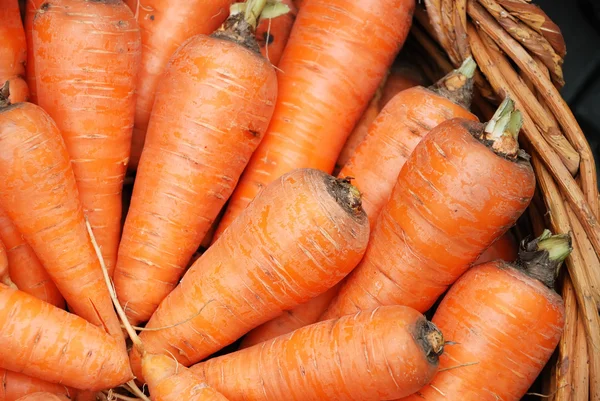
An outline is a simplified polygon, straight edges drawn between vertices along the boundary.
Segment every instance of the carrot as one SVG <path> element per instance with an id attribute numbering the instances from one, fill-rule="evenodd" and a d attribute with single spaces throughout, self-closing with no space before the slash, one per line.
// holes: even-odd
<path id="1" fill-rule="evenodd" d="M 282 3 L 288 6 L 289 10 L 288 12 L 275 18 L 263 18 L 257 27 L 255 36 L 260 48 L 262 54 L 266 58 L 275 66 L 279 63 L 284 49 L 286 45 L 296 17 L 297 11 L 292 0 L 281 0 Z"/>
<path id="2" fill-rule="evenodd" d="M 389 400 L 410 395 L 428 383 L 437 371 L 439 355 L 443 352 L 444 340 L 441 332 L 422 315 L 411 308 L 400 306 L 388 306 L 314 324 L 246 349 L 212 359 L 194 366 L 190 369 L 209 385 L 222 393 L 230 400 L 276 401 L 290 399 L 297 401 L 349 401 L 353 400 L 370 401 Z"/>
<path id="3" fill-rule="evenodd" d="M 4 92 L 3 96 L 7 99 L 8 104 L 26 101 L 29 95 L 27 84 L 24 79 L 25 75 L 25 66 L 27 59 L 27 47 L 24 29 L 20 14 L 18 0 L 0 0 L 0 38 L 3 38 L 0 42 L 0 89 Z"/>
<path id="4" fill-rule="evenodd" d="M 0 177 L 0 205 L 32 248 L 74 313 L 94 324 L 102 327 L 117 338 L 124 348 L 124 338 L 104 281 L 98 260 L 95 254 L 86 230 L 83 211 L 79 198 L 75 179 L 65 144 L 56 125 L 43 109 L 30 103 L 18 103 L 0 110 Z"/>
<path id="5" fill-rule="evenodd" d="M 457 117 L 478 121 L 477 117 L 468 111 L 471 102 L 473 85 L 473 75 L 477 64 L 470 56 L 458 70 L 453 71 L 429 88 L 419 86 L 408 89 L 398 94 L 386 105 L 370 127 L 368 133 L 339 173 L 343 177 L 355 177 L 355 184 L 363 195 L 364 207 L 373 229 L 380 212 L 388 200 L 403 166 L 415 147 L 428 132 L 444 121 Z"/>
<path id="6" fill-rule="evenodd" d="M 363 255 L 369 237 L 368 220 L 360 205 L 360 195 L 347 181 L 335 179 L 321 171 L 312 169 L 297 169 L 281 177 L 266 188 L 262 193 L 223 235 L 198 260 L 187 272 L 180 283 L 163 301 L 146 326 L 140 337 L 149 353 L 160 354 L 172 354 L 183 366 L 189 366 L 236 340 L 252 329 L 305 302 L 334 286 L 354 268 Z M 134 349 L 129 357 L 136 377 L 140 378 L 140 353 Z"/>
<path id="7" fill-rule="evenodd" d="M 47 0 L 26 0 L 26 7 L 25 22 L 24 24 L 27 48 L 26 79 L 29 91 L 29 98 L 32 103 L 36 104 L 38 103 L 37 92 L 37 82 L 35 74 L 35 61 L 33 45 L 33 21 L 37 11 Z"/>
<path id="8" fill-rule="evenodd" d="M 77 393 L 77 391 L 59 384 L 50 383 L 42 380 L 30 377 L 23 374 L 9 371 L 4 369 L 0 369 L 0 380 L 2 384 L 0 387 L 0 401 L 14 401 L 24 396 L 38 392 L 42 392 L 60 395 L 64 395 L 73 398 Z"/>
<path id="9" fill-rule="evenodd" d="M 69 401 L 70 399 L 63 395 L 59 395 L 45 392 L 37 392 L 39 393 L 34 393 L 21 397 L 16 401 Z"/>
<path id="10" fill-rule="evenodd" d="M 0 239 L 0 283 L 11 286 L 12 282 L 9 273 L 9 268 L 6 247 Z"/>
<path id="11" fill-rule="evenodd" d="M 492 261 L 499 260 L 512 263 L 517 259 L 517 246 L 514 237 L 507 231 L 504 235 L 499 238 L 488 248 L 481 254 L 474 264 L 481 264 Z"/>
<path id="12" fill-rule="evenodd" d="M 63 309 L 65 308 L 65 302 L 63 297 L 33 250 L 23 237 L 4 210 L 0 207 L 0 241 L 4 242 L 7 248 L 8 265 L 11 280 L 14 282 L 17 288 L 44 301 Z"/>
<path id="13" fill-rule="evenodd" d="M 54 0 L 44 4 L 37 12 L 33 26 L 33 41 L 36 64 L 38 104 L 52 117 L 61 131 L 68 149 L 84 211 L 90 220 L 111 276 L 116 260 L 121 230 L 120 221 L 122 210 L 121 193 L 129 155 L 135 106 L 135 81 L 141 58 L 141 39 L 140 32 L 131 10 L 119 0 Z"/>
<path id="14" fill-rule="evenodd" d="M 446 348 L 445 354 L 440 360 L 440 371 L 430 384 L 404 401 L 440 400 L 485 401 L 517 401 L 523 397 L 550 358 L 558 343 L 564 327 L 565 315 L 563 300 L 553 289 L 557 268 L 570 252 L 570 239 L 568 235 L 552 235 L 547 231 L 538 238 L 525 244 L 521 250 L 518 263 L 513 265 L 500 261 L 489 262 L 474 267 L 456 282 L 442 301 L 433 318 L 435 323 L 454 344 Z"/>
<path id="15" fill-rule="evenodd" d="M 339 290 L 339 283 L 337 285 L 307 302 L 287 311 L 275 318 L 250 331 L 244 338 L 240 345 L 240 349 L 246 348 L 254 345 L 294 331 L 302 327 L 315 323 L 326 309 L 330 302 L 337 294 Z"/>
<path id="16" fill-rule="evenodd" d="M 513 109 L 514 103 L 507 97 L 489 123 L 485 124 L 462 118 L 455 118 L 442 123 L 432 130 L 417 146 L 403 167 L 389 201 L 380 213 L 367 250 L 361 262 L 345 280 L 338 295 L 320 319 L 327 319 L 382 305 L 398 304 L 410 306 L 421 312 L 428 310 L 445 290 L 474 263 L 478 256 L 517 221 L 531 201 L 535 188 L 535 178 L 527 156 L 518 147 L 517 137 L 521 122 L 521 114 Z"/>
<path id="17" fill-rule="evenodd" d="M 307 0 L 293 0 L 294 4 L 299 11 L 302 6 L 306 1 Z"/>
<path id="18" fill-rule="evenodd" d="M 144 376 L 147 380 L 151 399 L 154 401 L 228 401 L 225 397 L 210 387 L 202 383 L 196 375 L 173 359 L 164 355 L 148 355 L 143 358 L 142 367 Z"/>
<path id="19" fill-rule="evenodd" d="M 335 175 L 337 175 L 356 151 L 356 149 L 367 135 L 369 128 L 381 111 L 394 96 L 400 92 L 415 86 L 424 84 L 424 79 L 415 72 L 416 67 L 409 66 L 405 63 L 397 67 L 393 67 L 387 77 L 383 79 L 381 84 L 371 101 L 358 122 L 348 137 L 339 155 L 336 165 Z"/>
<path id="20" fill-rule="evenodd" d="M 190 39 L 174 54 L 157 90 L 157 95 L 149 126 L 146 144 L 137 173 L 130 207 L 123 232 L 114 279 L 118 297 L 133 325 L 147 321 L 163 299 L 172 291 L 183 274 L 189 261 L 232 192 L 252 153 L 258 145 L 268 125 L 277 95 L 277 78 L 273 67 L 260 53 L 254 37 L 257 16 L 262 11 L 256 7 L 252 13 L 233 13 L 218 32 L 210 36 L 198 35 Z M 261 4 L 255 0 L 246 3 L 248 10 Z"/>
<path id="21" fill-rule="evenodd" d="M 0 337 L 3 345 L 0 351 L 0 368 L 22 373 L 35 378 L 84 390 L 100 390 L 115 387 L 131 379 L 132 375 L 126 356 L 119 342 L 99 328 L 76 316 L 23 292 L 0 284 Z"/>
<path id="22" fill-rule="evenodd" d="M 268 130 L 259 147 L 252 157 L 234 192 L 215 236 L 217 239 L 264 187 L 283 174 L 297 168 L 315 168 L 331 173 L 345 140 L 360 117 L 401 47 L 408 33 L 415 4 L 415 0 L 311 0 L 304 4 L 298 15 L 280 63 L 278 77 L 279 92 L 275 111 Z"/>
<path id="23" fill-rule="evenodd" d="M 141 66 L 136 83 L 137 99 L 129 165 L 130 170 L 136 170 L 144 145 L 145 137 L 148 126 L 157 88 L 171 56 L 187 39 L 198 34 L 210 34 L 222 24 L 228 16 L 229 7 L 233 0 L 126 0 L 127 5 L 135 12 L 142 35 L 142 42 L 143 48 Z"/>

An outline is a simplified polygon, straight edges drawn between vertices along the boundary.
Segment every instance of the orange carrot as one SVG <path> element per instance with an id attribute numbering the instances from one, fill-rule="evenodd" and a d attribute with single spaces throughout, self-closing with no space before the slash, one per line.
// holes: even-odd
<path id="1" fill-rule="evenodd" d="M 297 401 L 349 401 L 353 400 L 370 401 L 388 400 L 412 394 L 428 383 L 437 371 L 439 355 L 443 352 L 444 341 L 441 332 L 422 315 L 411 308 L 400 306 L 388 306 L 314 324 L 297 330 L 291 333 L 237 352 L 214 358 L 190 368 L 194 373 L 232 401 L 252 400 L 257 401 L 276 401 L 290 399 Z"/>
<path id="2" fill-rule="evenodd" d="M 515 261 L 517 257 L 517 246 L 512 235 L 507 231 L 504 235 L 499 238 L 488 248 L 482 253 L 476 261 L 475 264 L 481 264 L 492 261 L 499 260 L 511 263 Z"/>
<path id="3" fill-rule="evenodd" d="M 254 28 L 261 9 L 255 9 L 246 22 L 244 13 L 234 13 L 220 30 L 212 36 L 198 35 L 190 39 L 174 54 L 157 90 L 157 95 L 148 130 L 147 140 L 136 177 L 133 194 L 120 245 L 114 280 L 119 300 L 124 307 L 131 324 L 136 325 L 149 319 L 160 303 L 175 288 L 189 261 L 232 192 L 250 157 L 258 145 L 267 128 L 277 95 L 277 79 L 273 66 L 260 54 L 254 35 Z M 242 4 L 250 7 L 258 3 L 253 0 Z"/>
<path id="4" fill-rule="evenodd" d="M 6 248 L 3 242 L 0 239 L 0 283 L 10 286 L 12 283 L 9 272 L 9 267 Z"/>
<path id="5" fill-rule="evenodd" d="M 27 58 L 27 47 L 24 29 L 20 14 L 18 0 L 0 0 L 0 39 L 0 79 L 0 90 L 5 92 L 3 96 L 8 100 L 8 104 L 26 101 L 29 96 L 26 80 L 24 80 L 25 74 L 25 66 Z"/>
<path id="6" fill-rule="evenodd" d="M 210 34 L 222 24 L 228 16 L 229 6 L 233 0 L 125 0 L 136 16 L 141 30 L 143 48 L 141 66 L 137 80 L 137 100 L 129 166 L 131 170 L 136 170 L 144 145 L 145 137 L 155 97 L 155 93 L 161 77 L 165 70 L 169 59 L 178 48 L 189 38 L 198 34 Z"/>
<path id="7" fill-rule="evenodd" d="M 144 376 L 148 382 L 148 387 L 152 401 L 228 401 L 225 397 L 210 387 L 202 383 L 199 378 L 188 369 L 181 365 L 174 359 L 164 355 L 147 355 L 143 357 L 142 367 Z"/>
<path id="8" fill-rule="evenodd" d="M 563 300 L 553 289 L 557 268 L 570 252 L 570 240 L 568 235 L 551 236 L 547 230 L 541 237 L 528 243 L 522 248 L 518 264 L 513 265 L 500 261 L 489 262 L 475 267 L 466 273 L 456 282 L 442 301 L 433 318 L 435 323 L 454 344 L 448 347 L 440 360 L 440 371 L 430 384 L 404 401 L 440 401 L 451 400 L 472 401 L 518 401 L 523 397 L 550 358 L 560 339 L 565 321 Z"/>
<path id="9" fill-rule="evenodd" d="M 239 338 L 248 331 L 305 302 L 334 286 L 354 268 L 363 255 L 369 236 L 368 220 L 360 205 L 360 195 L 352 185 L 314 169 L 297 169 L 283 176 L 268 186 L 236 221 L 198 260 L 188 271 L 178 286 L 165 298 L 145 328 L 160 328 L 160 330 L 143 331 L 140 337 L 148 353 L 172 355 L 185 367 L 195 363 Z M 134 373 L 140 379 L 140 353 L 134 349 L 130 355 Z"/>
<path id="10" fill-rule="evenodd" d="M 141 57 L 141 41 L 140 32 L 131 10 L 119 0 L 88 1 L 84 0 L 56 0 L 45 3 L 37 12 L 33 26 L 33 42 L 36 67 L 38 104 L 53 118 L 63 135 L 71 160 L 84 210 L 90 221 L 111 275 L 116 261 L 121 228 L 120 223 L 122 208 L 121 192 L 130 150 L 131 138 L 135 106 L 135 81 Z"/>
<path id="11" fill-rule="evenodd" d="M 63 309 L 65 308 L 65 302 L 63 297 L 49 275 L 44 268 L 33 250 L 26 241 L 3 209 L 0 207 L 0 240 L 6 245 L 10 278 L 15 284 L 17 288 L 42 300 Z"/>
<path id="12" fill-rule="evenodd" d="M 240 345 L 240 349 L 246 348 L 254 345 L 294 331 L 298 329 L 317 322 L 319 318 L 327 308 L 331 301 L 337 294 L 339 290 L 339 284 L 307 302 L 298 306 L 292 310 L 286 311 L 281 315 L 258 327 L 249 332 L 244 338 Z"/>
<path id="13" fill-rule="evenodd" d="M 367 250 L 361 262 L 345 280 L 338 295 L 320 319 L 327 319 L 382 305 L 398 304 L 410 306 L 421 312 L 428 310 L 445 290 L 474 263 L 478 256 L 517 221 L 531 201 L 535 188 L 535 178 L 527 156 L 518 147 L 517 135 L 520 129 L 521 114 L 513 109 L 513 101 L 507 98 L 487 125 L 467 119 L 455 118 L 442 123 L 432 130 L 417 146 L 403 167 L 389 201 L 380 213 Z"/>
<path id="14" fill-rule="evenodd" d="M 75 179 L 65 144 L 56 125 L 43 109 L 30 103 L 18 103 L 0 110 L 0 183 L 0 205 L 32 248 L 74 313 L 94 324 L 102 327 L 117 338 L 124 348 L 124 338 L 104 281 L 98 259 L 95 254 L 86 229 L 83 211 L 79 198 Z"/>
<path id="15" fill-rule="evenodd" d="M 101 390 L 114 387 L 130 380 L 132 376 L 130 368 L 121 344 L 102 330 L 79 317 L 62 310 L 21 291 L 0 284 L 0 337 L 3 343 L 0 352 L 0 368 L 22 373 L 35 378 L 84 390 Z"/>
<path id="16" fill-rule="evenodd" d="M 293 26 L 297 12 L 292 0 L 281 0 L 281 3 L 287 5 L 289 9 L 288 12 L 275 18 L 265 18 L 261 20 L 256 30 L 256 39 L 260 47 L 261 53 L 275 66 L 279 63 Z"/>
<path id="17" fill-rule="evenodd" d="M 380 212 L 388 200 L 403 166 L 415 147 L 429 131 L 444 121 L 457 117 L 478 121 L 477 117 L 468 111 L 471 102 L 473 85 L 473 75 L 477 65 L 470 56 L 458 70 L 453 71 L 428 89 L 420 86 L 408 89 L 395 96 L 383 109 L 369 128 L 368 134 L 339 173 L 341 177 L 355 177 L 354 183 L 363 195 L 364 207 L 373 228 Z"/>
<path id="18" fill-rule="evenodd" d="M 335 174 L 337 174 L 345 165 L 355 152 L 357 148 L 367 135 L 369 128 L 381 111 L 387 104 L 397 93 L 415 86 L 424 84 L 424 79 L 415 72 L 416 67 L 408 66 L 403 64 L 399 67 L 395 67 L 391 69 L 389 74 L 382 81 L 382 83 L 355 127 L 348 137 L 341 151 L 336 164 Z"/>
<path id="19" fill-rule="evenodd" d="M 17 401 L 69 401 L 70 399 L 63 395 L 59 395 L 51 393 L 43 392 L 31 393 L 33 394 L 26 395 L 18 399 Z"/>
<path id="20" fill-rule="evenodd" d="M 293 0 L 294 4 L 299 11 L 302 6 L 306 1 L 307 0 Z"/>
<path id="21" fill-rule="evenodd" d="M 259 147 L 252 157 L 234 192 L 215 236 L 217 239 L 264 187 L 283 174 L 297 168 L 315 168 L 330 173 L 349 134 L 360 117 L 401 47 L 408 33 L 416 0 L 311 0 L 304 4 L 297 17 L 279 66 L 278 80 L 279 90 L 275 111 L 268 130 Z"/>
<path id="22" fill-rule="evenodd" d="M 77 393 L 77 391 L 59 384 L 50 383 L 39 379 L 34 378 L 18 373 L 9 371 L 4 369 L 0 369 L 0 381 L 2 384 L 0 387 L 0 401 L 13 401 L 30 394 L 41 392 L 67 396 L 72 399 Z"/>
<path id="23" fill-rule="evenodd" d="M 33 21 L 37 11 L 46 0 L 26 0 L 26 6 L 25 25 L 24 23 L 27 48 L 26 79 L 29 91 L 29 98 L 32 103 L 37 104 L 37 83 L 35 73 L 35 60 L 33 46 Z"/>

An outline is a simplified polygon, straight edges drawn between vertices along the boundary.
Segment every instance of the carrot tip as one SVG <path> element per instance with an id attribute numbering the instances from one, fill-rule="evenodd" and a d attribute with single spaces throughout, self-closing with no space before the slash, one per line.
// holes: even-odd
<path id="1" fill-rule="evenodd" d="M 437 363 L 439 358 L 443 353 L 445 343 L 442 332 L 437 328 L 435 324 L 423 318 L 420 322 L 417 328 L 416 338 L 427 356 L 431 363 Z"/>
<path id="2" fill-rule="evenodd" d="M 352 177 L 339 178 L 335 178 L 327 174 L 326 179 L 326 183 L 328 191 L 345 210 L 356 216 L 366 215 L 362 207 L 362 195 L 358 189 L 358 188 L 351 184 Z"/>
<path id="3" fill-rule="evenodd" d="M 244 14 L 240 13 L 230 15 L 227 19 L 211 36 L 211 37 L 236 43 L 240 45 L 262 57 L 258 43 L 255 37 L 254 29 L 244 18 Z"/>
<path id="4" fill-rule="evenodd" d="M 537 238 L 530 241 L 527 239 L 523 240 L 520 247 L 518 265 L 527 275 L 540 281 L 549 288 L 553 288 L 562 262 L 569 256 L 572 251 L 572 240 L 570 234 L 560 234 L 554 235 L 547 229 Z"/>

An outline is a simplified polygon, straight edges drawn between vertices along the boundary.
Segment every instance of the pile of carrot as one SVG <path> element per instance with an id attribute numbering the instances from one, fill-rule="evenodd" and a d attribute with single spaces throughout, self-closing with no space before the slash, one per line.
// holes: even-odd
<path id="1" fill-rule="evenodd" d="M 460 67 L 431 84 L 401 51 L 412 23 L 416 0 L 209 0 L 173 1 L 71 0 L 27 1 L 24 21 L 17 0 L 0 0 L 0 249 L 0 400 L 174 400 L 255 401 L 519 400 L 533 384 L 557 346 L 564 327 L 564 304 L 554 287 L 561 265 L 572 250 L 569 234 L 544 232 L 538 238 L 519 238 L 513 229 L 531 202 L 537 186 L 528 155 L 518 146 L 522 119 L 512 100 L 506 96 L 489 122 L 470 110 L 476 62 L 469 56 Z"/>

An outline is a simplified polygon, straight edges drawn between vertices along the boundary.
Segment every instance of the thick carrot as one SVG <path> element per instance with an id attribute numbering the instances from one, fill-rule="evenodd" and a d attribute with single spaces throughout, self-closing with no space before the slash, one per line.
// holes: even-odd
<path id="1" fill-rule="evenodd" d="M 137 94 L 137 100 L 129 166 L 131 170 L 136 170 L 144 145 L 145 137 L 155 97 L 155 92 L 169 60 L 175 51 L 189 38 L 198 34 L 210 34 L 222 24 L 228 16 L 229 6 L 233 0 L 125 0 L 135 14 L 142 34 L 142 42 L 143 46 L 141 67 L 138 75 L 136 88 Z"/>
<path id="2" fill-rule="evenodd" d="M 71 160 L 84 210 L 93 228 L 111 276 L 115 266 L 121 230 L 120 220 L 122 211 L 122 187 L 129 156 L 135 106 L 135 82 L 141 58 L 141 38 L 139 29 L 131 10 L 120 0 L 55 0 L 44 4 L 37 12 L 33 25 L 33 42 L 36 61 L 37 89 L 38 104 L 53 118 L 63 135 Z"/>
<path id="3" fill-rule="evenodd" d="M 26 78 L 29 91 L 29 98 L 32 103 L 37 104 L 37 82 L 35 74 L 35 61 L 33 45 L 33 21 L 37 11 L 46 0 L 26 0 L 26 7 L 25 24 L 24 24 L 27 48 Z"/>
<path id="4" fill-rule="evenodd" d="M 368 219 L 360 206 L 360 195 L 351 184 L 314 169 L 297 169 L 285 175 L 268 186 L 226 232 L 198 260 L 188 271 L 180 283 L 163 301 L 145 327 L 159 330 L 143 331 L 140 337 L 149 353 L 173 355 L 186 367 L 233 342 L 252 329 L 270 320 L 283 312 L 307 301 L 335 285 L 353 269 L 362 257 L 369 237 Z M 131 361 L 136 376 L 140 378 L 140 353 L 136 350 L 132 350 Z"/>
<path id="5" fill-rule="evenodd" d="M 0 205 L 35 252 L 72 311 L 95 325 L 103 327 L 117 338 L 124 348 L 124 338 L 110 299 L 108 289 L 104 283 L 100 266 L 86 230 L 83 210 L 79 198 L 75 179 L 65 144 L 56 125 L 43 109 L 30 103 L 19 103 L 0 110 L 0 183 Z"/>
<path id="6" fill-rule="evenodd" d="M 4 92 L 3 96 L 7 99 L 9 104 L 25 101 L 29 98 L 29 93 L 25 79 L 25 66 L 27 58 L 27 47 L 24 29 L 20 14 L 18 0 L 0 0 L 0 38 L 3 38 L 0 42 L 0 89 Z"/>
<path id="7" fill-rule="evenodd" d="M 511 263 L 517 259 L 517 245 L 513 236 L 512 236 L 508 230 L 504 235 L 499 238 L 488 248 L 481 254 L 474 264 L 481 264 L 492 261 L 499 260 Z"/>
<path id="8" fill-rule="evenodd" d="M 70 399 L 63 395 L 59 395 L 51 393 L 45 392 L 39 392 L 26 395 L 18 399 L 17 401 L 69 401 Z"/>
<path id="9" fill-rule="evenodd" d="M 523 397 L 550 358 L 558 343 L 564 327 L 564 305 L 562 299 L 553 289 L 557 266 L 570 253 L 569 236 L 551 236 L 546 231 L 541 237 L 529 243 L 522 249 L 518 263 L 513 265 L 500 261 L 489 262 L 474 267 L 456 282 L 442 301 L 433 318 L 435 323 L 454 344 L 447 347 L 440 361 L 441 369 L 430 384 L 405 401 L 435 400 L 488 401 L 518 401 Z"/>
<path id="10" fill-rule="evenodd" d="M 279 66 L 278 78 L 279 90 L 275 112 L 268 130 L 259 147 L 252 157 L 231 199 L 215 236 L 217 239 L 264 187 L 283 174 L 297 168 L 315 168 L 331 173 L 343 145 L 393 61 L 408 33 L 415 4 L 415 0 L 309 0 L 303 6 L 297 17 Z"/>
<path id="11" fill-rule="evenodd" d="M 355 152 L 357 148 L 367 135 L 370 127 L 381 111 L 395 95 L 404 90 L 415 86 L 424 84 L 424 79 L 415 72 L 416 67 L 401 64 L 399 67 L 395 67 L 391 69 L 389 74 L 383 79 L 381 85 L 347 139 L 341 151 L 337 160 L 335 174 L 337 174 L 345 165 Z"/>
<path id="12" fill-rule="evenodd" d="M 307 302 L 298 306 L 295 308 L 284 312 L 279 316 L 259 326 L 251 331 L 245 336 L 240 345 L 240 349 L 246 348 L 254 345 L 294 331 L 302 327 L 315 323 L 327 308 L 331 301 L 337 294 L 339 290 L 339 283 L 337 285 Z"/>
<path id="13" fill-rule="evenodd" d="M 173 358 L 163 355 L 144 355 L 142 365 L 143 374 L 147 381 L 151 400 L 154 401 L 228 401 L 225 397 L 212 388 L 201 382 L 199 378 L 195 375 L 187 368 L 181 365 Z"/>
<path id="14" fill-rule="evenodd" d="M 382 305 L 398 304 L 410 306 L 421 312 L 428 310 L 445 290 L 474 263 L 478 256 L 517 221 L 531 201 L 535 188 L 535 177 L 527 157 L 518 147 L 517 137 L 521 122 L 521 114 L 513 109 L 513 102 L 507 98 L 487 125 L 467 119 L 455 118 L 438 125 L 419 143 L 403 167 L 389 201 L 380 213 L 367 250 L 362 261 L 345 280 L 338 295 L 320 319 L 327 319 Z"/>
<path id="15" fill-rule="evenodd" d="M 6 245 L 8 261 L 9 272 L 12 282 L 14 282 L 17 288 L 42 300 L 63 309 L 65 308 L 65 302 L 63 297 L 31 247 L 26 241 L 3 209 L 0 207 L 0 240 Z"/>
<path id="16" fill-rule="evenodd" d="M 22 373 L 35 378 L 84 390 L 100 390 L 115 387 L 131 379 L 132 375 L 126 356 L 121 344 L 115 339 L 96 326 L 75 315 L 69 313 L 23 292 L 0 284 L 0 337 L 2 344 L 0 351 L 0 368 Z"/>
<path id="17" fill-rule="evenodd" d="M 261 20 L 256 30 L 256 39 L 260 47 L 261 52 L 274 66 L 278 65 L 288 40 L 297 14 L 297 10 L 292 0 L 281 0 L 281 3 L 286 5 L 290 8 L 288 12 L 275 18 L 266 18 Z"/>
<path id="18" fill-rule="evenodd" d="M 470 56 L 459 69 L 450 73 L 428 89 L 420 86 L 408 89 L 398 94 L 386 105 L 370 127 L 368 133 L 339 173 L 342 178 L 348 176 L 356 178 L 354 182 L 363 195 L 363 204 L 373 229 L 380 212 L 388 200 L 404 164 L 416 146 L 427 133 L 442 122 L 457 117 L 478 121 L 477 117 L 468 111 L 471 102 L 473 85 L 473 75 L 477 64 Z"/>
<path id="19" fill-rule="evenodd" d="M 77 390 L 71 389 L 60 384 L 51 383 L 38 379 L 27 376 L 23 374 L 9 371 L 4 369 L 0 369 L 0 381 L 2 384 L 0 387 L 0 401 L 14 401 L 24 396 L 38 392 L 42 392 L 67 396 L 72 399 L 77 394 Z"/>
<path id="20" fill-rule="evenodd" d="M 192 371 L 208 384 L 231 400 L 275 401 L 291 399 L 295 401 L 349 401 L 353 400 L 370 401 L 389 400 L 410 395 L 428 383 L 437 371 L 439 355 L 443 352 L 444 340 L 441 332 L 422 315 L 411 308 L 402 306 L 388 306 L 314 324 L 297 330 L 291 333 L 237 352 L 211 359 L 192 367 Z"/>
<path id="21" fill-rule="evenodd" d="M 9 267 L 7 253 L 4 243 L 0 239 L 0 283 L 10 286 L 12 283 L 9 272 Z"/>
<path id="22" fill-rule="evenodd" d="M 189 261 L 232 192 L 250 157 L 260 142 L 272 115 L 277 94 L 277 78 L 273 66 L 260 54 L 254 35 L 255 20 L 245 21 L 245 13 L 235 13 L 229 18 L 218 32 L 210 36 L 198 35 L 190 39 L 174 54 L 157 90 L 157 95 L 148 130 L 147 139 L 136 177 L 132 199 L 123 232 L 114 279 L 119 300 L 124 307 L 130 322 L 135 325 L 148 320 L 161 302 L 175 288 Z M 260 15 L 261 10 L 256 9 L 248 15 Z M 250 7 L 259 3 L 253 0 L 245 4 Z"/>

